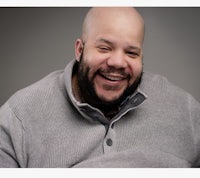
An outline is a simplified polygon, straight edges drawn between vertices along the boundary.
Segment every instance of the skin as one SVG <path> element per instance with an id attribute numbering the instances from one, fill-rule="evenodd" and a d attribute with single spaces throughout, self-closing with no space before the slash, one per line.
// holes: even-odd
<path id="1" fill-rule="evenodd" d="M 82 102 L 87 102 L 103 111 L 105 115 L 108 111 L 104 109 L 106 105 L 116 109 L 122 99 L 122 95 L 129 95 L 131 92 L 125 92 L 131 89 L 135 90 L 136 86 L 132 87 L 134 84 L 138 84 L 142 74 L 142 60 L 143 56 L 142 52 L 142 48 L 144 36 L 144 23 L 142 18 L 138 12 L 133 8 L 117 8 L 111 7 L 109 8 L 91 8 L 85 18 L 82 31 L 82 37 L 75 42 L 75 55 L 78 63 L 80 63 L 78 71 L 78 76 L 76 73 L 73 78 L 73 91 L 76 98 Z M 84 83 L 82 75 L 88 76 L 87 77 L 88 84 L 92 85 L 93 91 L 88 92 L 86 91 L 81 91 L 84 87 L 80 85 L 80 82 Z M 98 103 L 102 103 L 99 106 Z"/>

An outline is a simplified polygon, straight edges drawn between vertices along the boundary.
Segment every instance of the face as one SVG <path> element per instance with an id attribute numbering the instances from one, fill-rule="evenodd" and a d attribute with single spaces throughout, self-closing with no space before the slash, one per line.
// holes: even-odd
<path id="1" fill-rule="evenodd" d="M 78 59 L 79 63 L 78 78 L 81 91 L 83 96 L 87 102 L 94 104 L 100 103 L 104 104 L 117 104 L 123 100 L 127 95 L 132 94 L 137 87 L 140 81 L 142 73 L 142 36 L 139 28 L 134 27 L 126 20 L 121 19 L 111 23 L 107 20 L 109 22 L 100 25 L 91 31 L 85 41 L 78 39 L 76 42 L 76 55 Z"/>

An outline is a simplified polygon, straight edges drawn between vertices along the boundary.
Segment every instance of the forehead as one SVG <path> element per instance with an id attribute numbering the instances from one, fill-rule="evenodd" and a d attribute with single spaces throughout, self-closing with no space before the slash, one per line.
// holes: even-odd
<path id="1" fill-rule="evenodd" d="M 94 39 L 99 38 L 103 36 L 106 36 L 110 38 L 120 39 L 122 40 L 131 41 L 142 42 L 143 40 L 143 24 L 141 20 L 138 16 L 134 14 L 129 12 L 119 11 L 113 10 L 115 11 L 111 11 L 105 10 L 107 11 L 103 11 L 99 11 L 94 13 L 89 19 L 87 29 L 87 34 L 88 38 L 92 38 Z"/>

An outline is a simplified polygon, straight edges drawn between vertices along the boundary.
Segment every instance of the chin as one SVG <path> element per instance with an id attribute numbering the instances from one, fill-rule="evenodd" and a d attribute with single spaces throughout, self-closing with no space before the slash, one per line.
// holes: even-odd
<path id="1" fill-rule="evenodd" d="M 116 100 L 118 100 L 119 96 L 115 97 L 102 97 L 103 100 L 107 102 L 112 102 Z"/>
<path id="2" fill-rule="evenodd" d="M 99 99 L 100 99 L 105 102 L 112 102 L 119 99 L 123 94 L 124 92 L 124 90 L 117 90 L 119 91 L 115 90 L 117 91 L 112 90 L 114 91 L 98 90 L 100 91 L 96 90 L 95 91 L 95 92 Z"/>
<path id="3" fill-rule="evenodd" d="M 109 94 L 109 96 L 101 95 L 99 97 L 100 100 L 106 103 L 113 103 L 113 102 L 118 100 L 119 99 L 121 95 L 114 96 L 110 96 Z"/>

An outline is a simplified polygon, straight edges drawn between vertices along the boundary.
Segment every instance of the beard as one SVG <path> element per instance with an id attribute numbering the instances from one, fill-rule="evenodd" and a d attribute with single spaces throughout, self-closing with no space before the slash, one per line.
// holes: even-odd
<path id="1" fill-rule="evenodd" d="M 83 56 L 83 52 L 80 57 L 80 61 L 81 62 L 77 63 L 78 71 L 77 75 L 78 81 L 79 89 L 81 93 L 83 100 L 92 106 L 93 106 L 99 109 L 104 113 L 109 112 L 107 111 L 112 110 L 115 108 L 119 108 L 119 107 L 124 100 L 129 96 L 132 95 L 137 88 L 141 81 L 143 73 L 143 70 L 139 76 L 137 76 L 133 84 L 126 88 L 123 92 L 118 98 L 114 99 L 111 101 L 107 101 L 107 100 L 103 98 L 98 96 L 95 89 L 94 84 L 94 80 L 95 76 L 99 74 L 100 69 L 95 72 L 91 78 L 90 80 L 89 75 L 89 71 L 90 73 L 91 69 L 88 64 L 84 62 Z M 115 71 L 119 73 L 124 74 L 123 70 L 121 70 L 110 68 L 111 69 L 106 69 L 106 71 L 111 72 Z M 130 79 L 130 77 L 126 77 L 129 79 Z"/>

